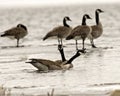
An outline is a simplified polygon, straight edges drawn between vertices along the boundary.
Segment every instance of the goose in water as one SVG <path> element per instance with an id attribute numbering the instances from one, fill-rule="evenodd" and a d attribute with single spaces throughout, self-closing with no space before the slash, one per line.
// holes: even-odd
<path id="1" fill-rule="evenodd" d="M 28 34 L 26 26 L 22 24 L 18 24 L 17 26 L 7 30 L 3 32 L 4 33 L 0 36 L 3 37 L 9 37 L 11 39 L 17 39 L 17 47 L 19 47 L 19 41 L 22 37 L 23 38 Z"/>
<path id="2" fill-rule="evenodd" d="M 90 39 L 91 45 L 93 48 L 97 48 L 96 47 L 93 40 L 96 39 L 101 36 L 103 32 L 103 28 L 101 22 L 100 23 L 99 13 L 101 13 L 105 12 L 100 9 L 96 9 L 95 13 L 96 25 L 91 26 L 92 30 L 90 38 L 88 37 Z"/>
<path id="3" fill-rule="evenodd" d="M 62 43 L 62 39 L 67 37 L 70 33 L 72 29 L 66 22 L 68 21 L 72 21 L 71 20 L 67 15 L 65 18 L 64 16 L 63 22 L 63 26 L 59 26 L 54 28 L 49 32 L 47 33 L 43 39 L 44 40 L 45 40 L 51 37 L 57 37 L 59 46 L 60 44 L 63 45 Z"/>
<path id="4" fill-rule="evenodd" d="M 77 57 L 81 55 L 80 52 L 83 53 L 83 50 L 78 50 L 75 55 L 74 55 L 68 60 L 66 60 L 64 53 L 64 51 L 62 45 L 58 45 L 58 49 L 61 55 L 62 60 L 52 61 L 53 60 L 41 59 L 36 59 L 32 58 L 34 59 L 30 59 L 28 60 L 32 60 L 25 63 L 30 63 L 40 71 L 49 72 L 47 71 L 54 70 L 67 70 L 73 67 L 72 61 L 77 58 Z"/>
<path id="5" fill-rule="evenodd" d="M 89 36 L 92 30 L 91 27 L 86 24 L 86 19 L 91 19 L 91 18 L 88 14 L 84 14 L 86 15 L 83 15 L 82 22 L 82 24 L 77 26 L 78 27 L 76 27 L 71 31 L 70 36 L 69 34 L 66 38 L 66 40 L 75 39 L 76 43 L 76 50 L 78 50 L 78 48 L 77 43 L 78 45 L 77 40 L 82 39 L 82 43 L 83 47 L 82 49 L 84 50 L 85 48 L 84 47 L 84 43 L 85 39 Z"/>

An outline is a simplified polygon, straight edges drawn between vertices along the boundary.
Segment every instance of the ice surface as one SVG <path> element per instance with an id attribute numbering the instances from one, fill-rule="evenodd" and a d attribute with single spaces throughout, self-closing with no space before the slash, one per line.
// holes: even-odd
<path id="1" fill-rule="evenodd" d="M 47 94 L 53 87 L 55 90 L 55 94 L 60 94 L 72 96 L 109 96 L 111 90 L 120 89 L 120 32 L 120 28 L 119 24 L 120 18 L 120 9 L 119 5 L 97 5 L 91 6 L 87 5 L 83 6 L 72 6 L 51 8 L 27 8 L 23 9 L 19 8 L 15 9 L 0 9 L 0 31 L 2 32 L 7 29 L 17 25 L 19 23 L 23 23 L 28 27 L 29 33 L 24 39 L 20 41 L 24 47 L 17 48 L 13 47 L 16 45 L 16 40 L 11 40 L 7 38 L 0 38 L 0 85 L 11 89 L 12 94 L 22 94 L 20 93 L 35 95 Z M 53 60 L 57 60 L 61 58 L 57 50 L 57 40 L 50 40 L 42 41 L 42 39 L 46 33 L 54 27 L 62 24 L 62 20 L 64 16 L 69 16 L 73 21 L 69 24 L 74 27 L 81 24 L 81 19 L 83 14 L 86 13 L 90 14 L 94 18 L 94 11 L 96 8 L 100 8 L 106 12 L 100 15 L 100 19 L 103 25 L 104 29 L 103 35 L 99 39 L 95 40 L 95 43 L 98 48 L 94 49 L 90 46 L 89 40 L 86 40 L 85 46 L 87 49 L 87 53 L 82 55 L 73 62 L 74 66 L 73 69 L 69 70 L 65 72 L 60 71 L 56 71 L 48 73 L 39 73 L 36 68 L 29 64 L 24 62 L 30 58 L 43 58 Z M 74 40 L 67 41 L 63 41 L 65 47 L 64 47 L 66 58 L 70 58 L 75 52 Z M 92 20 L 87 20 L 87 24 L 91 25 L 96 23 L 94 19 Z M 79 40 L 79 46 L 81 49 L 81 40 Z"/>

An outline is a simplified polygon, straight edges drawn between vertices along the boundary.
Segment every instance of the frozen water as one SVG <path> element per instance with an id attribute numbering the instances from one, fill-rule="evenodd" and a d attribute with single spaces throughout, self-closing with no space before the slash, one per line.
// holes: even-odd
<path id="1" fill-rule="evenodd" d="M 21 45 L 23 45 L 26 47 L 15 48 L 16 40 L 11 40 L 7 38 L 0 38 L 0 85 L 3 85 L 4 87 L 11 88 L 11 92 L 14 94 L 22 94 L 20 93 L 38 95 L 45 94 L 53 88 L 55 89 L 55 94 L 60 94 L 72 96 L 108 96 L 111 90 L 120 89 L 120 69 L 119 71 L 120 65 L 120 28 L 119 24 L 120 18 L 120 9 L 119 5 L 81 5 L 77 6 L 55 7 L 48 7 L 32 8 L 0 9 L 0 31 L 2 32 L 5 30 L 17 25 L 18 23 L 22 23 L 26 25 L 30 33 L 21 41 Z M 82 55 L 74 61 L 74 68 L 65 72 L 59 71 L 55 71 L 48 73 L 39 73 L 36 68 L 29 64 L 24 62 L 30 58 L 43 58 L 53 60 L 57 60 L 61 58 L 57 50 L 57 39 L 42 41 L 42 39 L 46 33 L 54 27 L 62 24 L 62 20 L 64 16 L 69 16 L 73 21 L 68 23 L 74 27 L 77 25 L 81 24 L 82 15 L 86 13 L 90 14 L 93 20 L 87 20 L 87 24 L 91 25 L 95 24 L 94 16 L 94 12 L 96 8 L 100 8 L 106 12 L 100 15 L 100 19 L 103 25 L 104 29 L 104 33 L 99 39 L 95 40 L 95 43 L 98 48 L 94 49 L 90 46 L 89 40 L 86 40 L 86 44 L 85 46 L 87 49 L 87 53 Z M 70 58 L 75 52 L 74 40 L 66 41 L 64 39 L 64 47 L 66 58 Z M 81 48 L 81 42 L 79 39 L 80 46 Z"/>

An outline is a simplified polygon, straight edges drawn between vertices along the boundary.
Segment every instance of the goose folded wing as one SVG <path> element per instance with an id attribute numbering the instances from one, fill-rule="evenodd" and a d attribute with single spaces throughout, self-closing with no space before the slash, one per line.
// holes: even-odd
<path id="1" fill-rule="evenodd" d="M 48 67 L 49 70 L 60 70 L 61 69 L 59 65 L 58 67 L 58 64 L 55 62 L 50 60 L 42 59 L 38 59 L 38 62 Z"/>

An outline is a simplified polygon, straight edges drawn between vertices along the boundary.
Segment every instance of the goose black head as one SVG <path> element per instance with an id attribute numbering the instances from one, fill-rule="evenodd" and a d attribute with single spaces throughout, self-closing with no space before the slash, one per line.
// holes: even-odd
<path id="1" fill-rule="evenodd" d="M 87 14 L 86 13 L 83 17 L 86 19 L 93 19 Z"/>
<path id="2" fill-rule="evenodd" d="M 22 28 L 27 31 L 27 27 L 26 26 L 22 24 L 18 24 L 17 27 Z"/>
<path id="3" fill-rule="evenodd" d="M 66 16 L 63 18 L 67 21 L 73 21 L 67 16 Z"/>
<path id="4" fill-rule="evenodd" d="M 96 12 L 99 13 L 103 13 L 104 11 L 100 9 L 96 9 Z"/>
<path id="5" fill-rule="evenodd" d="M 63 50 L 63 47 L 60 43 L 58 46 L 58 50 Z"/>
<path id="6" fill-rule="evenodd" d="M 82 53 L 86 53 L 86 48 L 84 49 L 83 49 L 79 50 L 81 49 L 77 50 L 77 53 L 80 53 L 78 54 Z"/>

